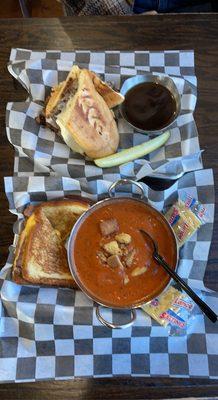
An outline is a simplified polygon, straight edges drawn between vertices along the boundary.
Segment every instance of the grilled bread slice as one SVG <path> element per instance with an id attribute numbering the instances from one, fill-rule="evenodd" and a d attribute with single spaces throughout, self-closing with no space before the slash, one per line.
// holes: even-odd
<path id="1" fill-rule="evenodd" d="M 22 275 L 25 280 L 34 284 L 42 284 L 62 286 L 73 286 L 74 282 L 68 266 L 66 250 L 63 242 L 61 239 L 59 231 L 54 229 L 46 216 L 42 208 L 38 208 L 29 218 L 26 224 L 28 235 L 23 255 Z"/>
<path id="2" fill-rule="evenodd" d="M 12 277 L 15 282 L 19 284 L 42 284 L 69 287 L 77 287 L 70 273 L 67 261 L 67 256 L 65 246 L 65 242 L 74 224 L 80 215 L 86 211 L 89 207 L 88 201 L 83 200 L 66 199 L 58 201 L 50 201 L 42 203 L 38 206 L 28 206 L 24 213 L 28 218 L 24 228 L 21 233 L 15 254 L 12 273 Z"/>
<path id="3" fill-rule="evenodd" d="M 89 208 L 88 202 L 75 201 L 77 200 L 72 201 L 67 199 L 60 201 L 53 201 L 45 202 L 41 204 L 41 208 L 43 209 L 44 213 L 55 230 L 57 230 L 59 233 L 62 241 L 65 241 L 69 235 L 71 231 L 73 226 L 78 218 Z"/>

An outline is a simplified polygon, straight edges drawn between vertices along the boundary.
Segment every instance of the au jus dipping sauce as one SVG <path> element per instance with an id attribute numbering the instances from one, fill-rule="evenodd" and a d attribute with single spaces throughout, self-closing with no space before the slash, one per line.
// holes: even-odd
<path id="1" fill-rule="evenodd" d="M 126 118 L 131 124 L 137 128 L 145 131 L 160 130 L 169 125 L 175 117 L 176 111 L 176 100 L 169 90 L 164 86 L 158 83 L 150 82 L 145 82 L 137 85 L 128 91 L 125 97 L 125 101 L 123 106 Z"/>

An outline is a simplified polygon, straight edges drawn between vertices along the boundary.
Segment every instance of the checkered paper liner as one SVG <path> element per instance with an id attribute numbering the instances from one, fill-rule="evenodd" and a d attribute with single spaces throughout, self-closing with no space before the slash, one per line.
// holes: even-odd
<path id="1" fill-rule="evenodd" d="M 167 329 L 160 326 L 141 310 L 137 310 L 137 319 L 132 327 L 122 330 L 112 330 L 101 325 L 95 315 L 95 304 L 80 291 L 58 288 L 47 288 L 35 286 L 21 286 L 11 282 L 11 269 L 14 247 L 11 246 L 8 260 L 0 275 L 0 283 L 1 291 L 0 304 L 2 315 L 0 322 L 0 381 L 30 381 L 46 379 L 63 379 L 90 376 L 99 377 L 123 375 L 142 376 L 202 377 L 218 378 L 218 336 L 217 327 L 213 324 L 197 309 L 195 316 L 188 328 L 186 336 L 178 337 L 169 336 Z M 210 219 L 185 245 L 181 251 L 178 272 L 194 288 L 205 289 L 202 282 L 207 262 L 213 227 L 214 201 L 213 175 L 212 170 L 189 172 L 169 189 L 162 192 L 154 192 L 144 184 L 145 196 L 148 202 L 159 210 L 166 208 L 175 202 L 180 192 L 185 190 L 204 203 L 209 211 Z M 22 212 L 26 204 L 39 202 L 69 195 L 73 193 L 88 197 L 95 201 L 105 197 L 111 182 L 100 180 L 82 183 L 71 178 L 43 177 L 5 177 L 5 188 L 11 212 L 18 215 L 18 221 L 14 224 L 15 246 L 22 221 Z M 130 312 L 119 312 L 106 308 L 103 315 L 114 322 L 125 323 L 130 316 Z M 214 293 L 204 292 L 206 302 L 218 312 L 218 298 Z M 125 189 L 128 195 L 137 196 L 139 190 L 127 185 Z M 117 195 L 123 194 L 122 187 Z"/>
<path id="2" fill-rule="evenodd" d="M 15 168 L 16 176 L 22 176 L 25 171 L 22 166 L 28 156 L 33 162 L 27 171 L 33 174 L 42 168 L 44 173 L 87 180 L 103 179 L 113 181 L 120 178 L 140 179 L 147 175 L 163 174 L 164 177 L 179 177 L 182 173 L 202 168 L 202 163 L 197 130 L 193 116 L 196 102 L 196 78 L 194 74 L 194 56 L 193 51 L 173 51 L 151 52 L 142 51 L 130 52 L 111 51 L 99 52 L 82 51 L 70 52 L 36 52 L 18 49 L 12 49 L 8 68 L 10 73 L 24 86 L 30 97 L 24 102 L 7 103 L 6 128 L 9 141 L 13 144 L 19 155 Z M 49 94 L 52 87 L 65 79 L 69 71 L 74 63 L 94 71 L 100 75 L 104 81 L 112 83 L 115 88 L 120 89 L 124 80 L 137 74 L 170 74 L 181 95 L 181 113 L 171 130 L 171 136 L 166 145 L 144 158 L 116 167 L 104 169 L 95 166 L 93 162 L 74 152 L 65 144 L 61 138 L 49 129 L 41 126 L 35 121 L 43 107 L 44 100 Z M 136 132 L 121 116 L 118 110 L 116 110 L 117 123 L 120 135 L 120 149 L 125 149 L 149 140 L 148 136 Z"/>

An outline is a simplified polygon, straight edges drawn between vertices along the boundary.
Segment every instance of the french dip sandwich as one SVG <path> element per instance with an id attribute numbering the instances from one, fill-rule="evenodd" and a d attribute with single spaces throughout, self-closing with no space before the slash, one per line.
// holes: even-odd
<path id="1" fill-rule="evenodd" d="M 50 96 L 45 107 L 44 114 L 45 125 L 60 133 L 66 144 L 74 151 L 87 156 L 92 159 L 108 156 L 116 152 L 119 142 L 119 136 L 117 126 L 111 108 L 115 107 L 123 102 L 124 98 L 121 94 L 115 91 L 105 83 L 93 72 L 86 69 L 81 69 L 75 65 L 69 73 L 66 80 L 53 88 Z"/>

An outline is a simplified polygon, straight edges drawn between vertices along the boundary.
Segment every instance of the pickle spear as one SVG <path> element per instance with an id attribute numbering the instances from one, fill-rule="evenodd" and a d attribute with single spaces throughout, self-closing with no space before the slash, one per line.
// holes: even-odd
<path id="1" fill-rule="evenodd" d="M 101 158 L 94 160 L 94 163 L 99 167 L 103 168 L 107 168 L 120 165 L 134 160 L 142 157 L 148 154 L 162 146 L 167 142 L 170 136 L 170 131 L 167 131 L 162 134 L 146 142 L 136 146 L 126 149 L 120 151 L 120 152 Z"/>

